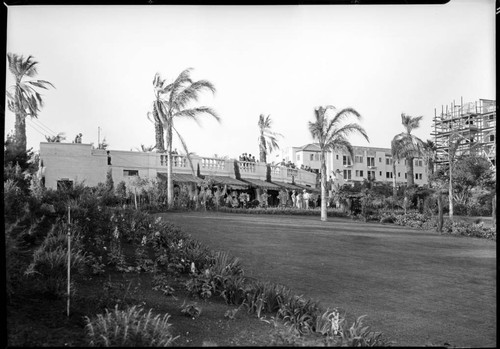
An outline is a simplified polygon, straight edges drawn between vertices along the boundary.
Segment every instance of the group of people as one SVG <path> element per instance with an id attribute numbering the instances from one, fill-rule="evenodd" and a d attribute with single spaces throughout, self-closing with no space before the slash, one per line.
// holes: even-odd
<path id="1" fill-rule="evenodd" d="M 239 161 L 254 162 L 256 162 L 255 156 L 250 155 L 252 154 L 243 153 L 243 154 L 239 156 Z"/>
<path id="2" fill-rule="evenodd" d="M 316 173 L 318 173 L 318 170 L 316 169 L 312 169 L 310 166 L 302 164 L 301 165 L 300 169 L 311 172 Z"/>
<path id="3" fill-rule="evenodd" d="M 290 168 L 296 169 L 296 165 L 289 160 L 287 163 L 284 158 L 278 165 L 283 166 Z"/>
<path id="4" fill-rule="evenodd" d="M 82 143 L 82 133 L 78 133 L 80 134 L 77 134 L 74 141 L 72 142 L 75 143 Z"/>

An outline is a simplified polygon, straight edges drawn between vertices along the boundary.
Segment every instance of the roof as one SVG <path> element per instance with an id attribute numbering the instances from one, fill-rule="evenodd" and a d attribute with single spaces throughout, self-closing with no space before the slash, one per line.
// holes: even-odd
<path id="1" fill-rule="evenodd" d="M 199 183 L 203 180 L 202 179 L 191 174 L 184 174 L 172 173 L 172 178 L 173 182 L 178 183 Z M 157 174 L 159 178 L 167 180 L 167 174 L 165 173 L 159 173 L 161 172 L 157 173 Z"/>
<path id="2" fill-rule="evenodd" d="M 298 186 L 291 183 L 282 182 L 278 181 L 273 181 L 273 183 L 279 186 L 289 190 L 301 190 L 304 188 L 298 187 Z"/>
<path id="3" fill-rule="evenodd" d="M 208 175 L 204 176 L 205 179 L 209 178 L 214 180 L 215 184 L 220 185 L 227 185 L 229 189 L 233 189 L 237 190 L 242 189 L 248 189 L 249 186 L 248 183 L 243 182 L 234 178 L 229 177 L 227 176 L 223 176 Z"/>
<path id="4" fill-rule="evenodd" d="M 304 150 L 311 151 L 315 151 L 320 152 L 321 150 L 321 149 L 317 143 L 311 143 L 300 147 L 299 146 L 298 150 L 306 151 Z"/>
<path id="5" fill-rule="evenodd" d="M 273 190 L 279 190 L 280 188 L 279 186 L 274 183 L 269 182 L 258 179 L 252 179 L 242 178 L 242 180 L 249 183 L 251 187 L 255 187 L 264 189 Z"/>

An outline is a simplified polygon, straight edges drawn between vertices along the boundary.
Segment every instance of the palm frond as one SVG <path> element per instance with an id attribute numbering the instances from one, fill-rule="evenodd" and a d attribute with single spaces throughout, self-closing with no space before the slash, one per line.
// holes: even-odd
<path id="1" fill-rule="evenodd" d="M 199 116 L 203 114 L 207 114 L 212 116 L 214 118 L 219 122 L 220 122 L 220 118 L 217 114 L 212 108 L 208 107 L 198 107 L 194 108 L 181 110 L 173 114 L 173 117 L 186 117 L 194 119 L 196 121 Z"/>

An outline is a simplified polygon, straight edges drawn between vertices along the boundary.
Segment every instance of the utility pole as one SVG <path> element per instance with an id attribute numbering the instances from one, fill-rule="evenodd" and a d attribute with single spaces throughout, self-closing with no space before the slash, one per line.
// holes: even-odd
<path id="1" fill-rule="evenodd" d="M 98 149 L 100 149 L 100 128 L 98 125 Z"/>

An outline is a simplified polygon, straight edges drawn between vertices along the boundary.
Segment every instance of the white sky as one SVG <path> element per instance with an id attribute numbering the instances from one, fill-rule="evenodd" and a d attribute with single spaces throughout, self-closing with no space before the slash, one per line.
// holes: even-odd
<path id="1" fill-rule="evenodd" d="M 370 144 L 358 137 L 351 137 L 352 145 L 388 147 L 393 136 L 402 131 L 399 114 L 424 115 L 421 128 L 414 133 L 424 140 L 429 139 L 435 109 L 463 98 L 466 103 L 480 98 L 495 99 L 495 5 L 493 0 L 453 0 L 445 5 L 361 6 L 84 6 L 9 6 L 7 52 L 34 56 L 39 63 L 39 78 L 52 82 L 57 88 L 43 92 L 45 104 L 37 122 L 27 121 L 28 146 L 38 150 L 40 141 L 45 141 L 41 126 L 53 133 L 64 132 L 69 143 L 79 131 L 83 134 L 83 143 L 97 142 L 99 126 L 111 149 L 126 150 L 155 143 L 153 125 L 146 117 L 154 97 L 152 83 L 156 71 L 170 82 L 185 68 L 194 67 L 192 78 L 210 80 L 218 90 L 215 96 L 208 94 L 201 99 L 201 104 L 213 107 L 223 120 L 220 124 L 209 117 L 201 117 L 201 126 L 188 119 L 178 120 L 176 125 L 188 144 L 189 150 L 203 156 L 224 155 L 235 157 L 244 152 L 258 156 L 257 123 L 260 114 L 271 114 L 274 130 L 284 135 L 280 148 L 303 145 L 312 142 L 306 123 L 313 120 L 315 106 L 331 104 L 338 108 L 353 107 L 363 115 L 361 123 L 370 137 Z M 14 114 L 6 110 L 5 131 L 13 130 Z M 7 71 L 7 87 L 14 83 Z M 180 150 L 180 142 L 173 143 Z"/>

